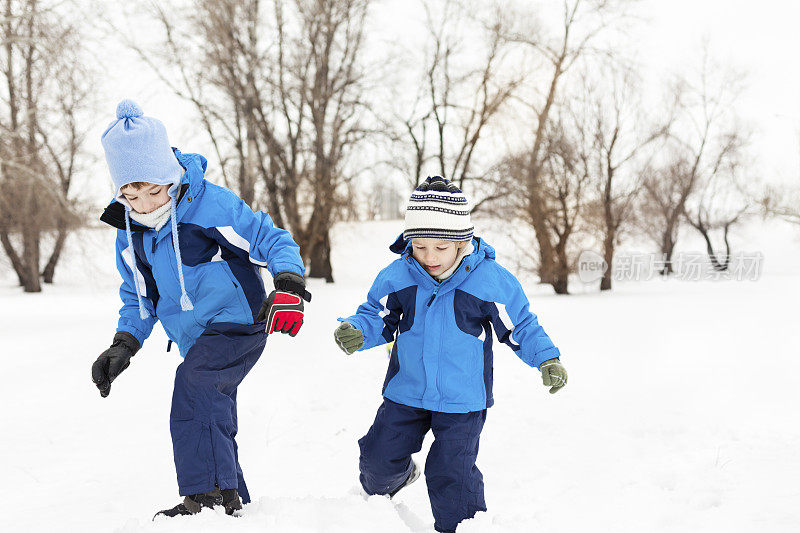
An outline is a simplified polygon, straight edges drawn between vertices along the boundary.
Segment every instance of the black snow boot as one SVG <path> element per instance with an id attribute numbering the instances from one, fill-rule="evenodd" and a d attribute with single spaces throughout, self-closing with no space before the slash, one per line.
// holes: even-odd
<path id="1" fill-rule="evenodd" d="M 210 492 L 186 496 L 183 502 L 172 508 L 158 512 L 153 519 L 161 515 L 171 517 L 186 515 L 193 515 L 198 513 L 204 508 L 213 508 L 214 506 L 223 505 L 223 496 L 219 488 Z"/>
<path id="2" fill-rule="evenodd" d="M 237 510 L 238 511 L 242 510 L 242 504 L 237 489 L 222 489 L 221 493 L 223 500 L 222 504 L 225 508 L 226 515 L 238 516 Z"/>
<path id="3" fill-rule="evenodd" d="M 407 478 L 396 488 L 388 494 L 389 498 L 393 498 L 400 490 L 416 481 L 420 476 L 420 471 L 416 463 L 412 459 L 412 469 Z"/>

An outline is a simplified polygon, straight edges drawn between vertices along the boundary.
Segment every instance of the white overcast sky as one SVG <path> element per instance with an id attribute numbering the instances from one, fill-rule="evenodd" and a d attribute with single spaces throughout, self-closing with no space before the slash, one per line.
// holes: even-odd
<path id="1" fill-rule="evenodd" d="M 641 27 L 642 53 L 641 58 L 651 70 L 666 64 L 672 70 L 691 63 L 704 39 L 708 39 L 713 56 L 717 61 L 747 72 L 746 89 L 736 110 L 751 122 L 754 129 L 753 148 L 765 170 L 764 177 L 771 181 L 793 181 L 800 186 L 800 39 L 800 2 L 792 0 L 648 0 L 643 11 L 652 22 Z"/>
<path id="2" fill-rule="evenodd" d="M 652 83 L 645 90 L 657 91 L 656 82 L 669 73 L 697 64 L 697 56 L 704 40 L 708 41 L 712 57 L 720 63 L 748 73 L 746 89 L 737 106 L 737 111 L 753 130 L 752 147 L 758 166 L 757 174 L 768 181 L 800 184 L 800 64 L 797 55 L 800 51 L 800 2 L 786 0 L 641 0 L 638 11 L 643 20 L 632 27 L 630 45 Z M 91 134 L 89 148 L 98 155 L 98 173 L 107 177 L 98 136 L 113 117 L 115 103 L 126 96 L 139 102 L 147 115 L 158 117 L 166 123 L 172 144 L 194 150 L 206 143 L 200 128 L 192 128 L 191 108 L 178 100 L 118 43 L 107 37 L 96 52 L 104 77 L 99 87 L 98 100 L 104 110 Z M 410 34 L 424 18 L 418 3 L 406 0 L 377 0 L 373 7 L 371 28 L 398 39 Z M 545 0 L 549 7 L 561 6 L 561 0 Z M 97 172 L 91 179 L 97 184 Z"/>

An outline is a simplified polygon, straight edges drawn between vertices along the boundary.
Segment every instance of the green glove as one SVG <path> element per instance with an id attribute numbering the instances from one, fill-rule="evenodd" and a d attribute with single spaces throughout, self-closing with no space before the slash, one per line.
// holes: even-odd
<path id="1" fill-rule="evenodd" d="M 544 361 L 539 368 L 541 372 L 544 386 L 551 387 L 549 391 L 552 395 L 555 393 L 567 384 L 567 372 L 565 368 L 560 362 L 559 358 L 555 358 Z"/>
<path id="2" fill-rule="evenodd" d="M 350 324 L 351 323 L 344 322 L 334 331 L 335 340 L 338 346 L 348 355 L 352 354 L 363 346 L 364 342 L 364 336 L 361 331 Z"/>

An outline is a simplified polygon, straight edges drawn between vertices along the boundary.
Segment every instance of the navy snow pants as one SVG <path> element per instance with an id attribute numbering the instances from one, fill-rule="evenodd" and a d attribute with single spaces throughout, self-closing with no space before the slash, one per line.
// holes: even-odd
<path id="1" fill-rule="evenodd" d="M 237 433 L 237 408 L 236 399 L 237 387 L 262 354 L 266 341 L 266 335 L 263 324 L 248 325 L 229 323 L 216 323 L 210 325 L 188 351 L 184 361 L 177 367 L 170 418 L 170 426 L 179 492 L 183 496 L 213 491 L 217 485 L 220 489 L 236 488 L 244 504 L 250 500 L 239 463 L 235 438 Z"/>
<path id="2" fill-rule="evenodd" d="M 388 494 L 404 482 L 411 471 L 411 454 L 420 451 L 425 436 L 430 428 L 435 438 L 425 462 L 425 474 L 432 511 L 435 519 L 435 529 L 440 532 L 453 532 L 461 521 L 473 517 L 477 511 L 486 511 L 483 478 L 475 463 L 477 458 L 479 439 L 486 417 L 486 410 L 467 413 L 445 413 L 410 407 L 385 399 L 378 410 L 374 423 L 365 436 L 359 440 L 360 452 L 360 481 L 367 494 Z"/>

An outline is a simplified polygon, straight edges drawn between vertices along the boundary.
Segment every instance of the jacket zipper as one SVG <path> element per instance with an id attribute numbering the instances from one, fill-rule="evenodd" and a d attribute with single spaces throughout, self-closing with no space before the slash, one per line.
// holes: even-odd
<path id="1" fill-rule="evenodd" d="M 434 289 L 434 290 L 428 302 L 427 303 L 427 307 L 430 307 L 434 300 L 437 295 L 439 289 L 441 285 L 437 285 Z"/>
<path id="2" fill-rule="evenodd" d="M 463 266 L 463 259 L 462 262 L 452 274 L 446 279 L 440 282 L 435 282 L 437 283 L 429 300 L 427 303 L 427 307 L 430 307 L 433 302 L 437 296 L 438 292 L 442 286 L 453 278 Z"/>
<path id="3" fill-rule="evenodd" d="M 463 258 L 462 261 L 459 265 L 457 269 L 445 280 L 440 282 L 435 280 L 431 277 L 431 279 L 435 285 L 433 292 L 426 305 L 426 307 L 430 307 L 436 297 L 438 292 L 442 285 L 446 283 L 455 276 L 462 267 L 464 263 Z M 413 266 L 421 273 L 425 276 L 430 276 L 427 272 L 423 271 L 421 265 L 420 267 L 418 263 Z M 417 262 L 409 255 L 407 255 L 406 258 L 412 264 Z"/>
<path id="4" fill-rule="evenodd" d="M 445 280 L 441 282 L 434 280 L 435 286 L 432 294 L 425 307 L 430 307 L 437 295 L 441 287 L 447 282 L 453 278 L 464 265 L 464 257 L 456 270 Z M 440 380 L 441 368 L 441 358 L 437 357 L 437 373 L 435 386 L 441 396 L 441 386 Z M 413 264 L 416 269 L 424 276 L 429 276 L 409 253 L 405 256 L 408 261 Z M 440 395 L 439 401 L 441 406 L 441 397 Z M 440 328 L 443 328 L 443 324 L 440 324 Z M 441 352 L 441 345 L 440 343 L 439 351 Z M 397 335 L 399 338 L 399 331 Z"/>

